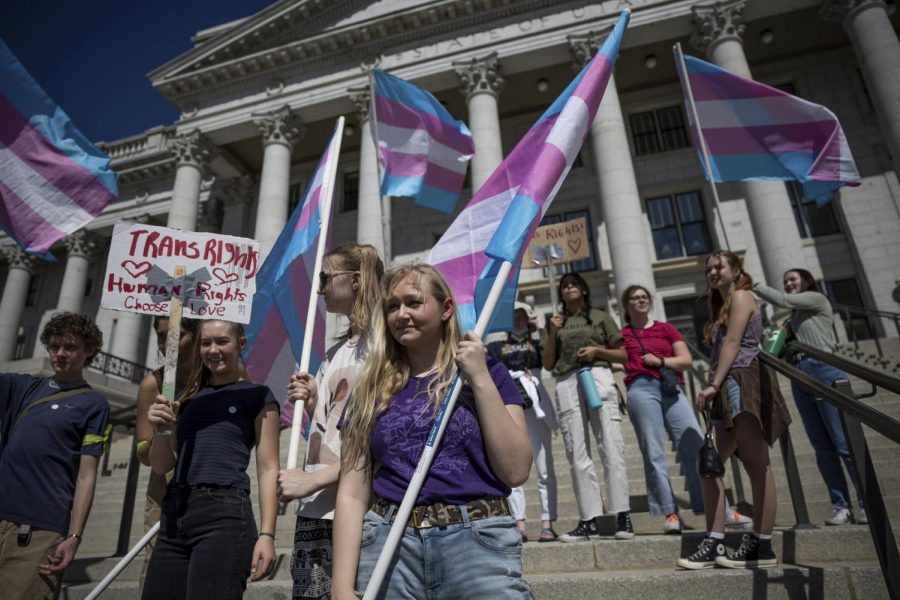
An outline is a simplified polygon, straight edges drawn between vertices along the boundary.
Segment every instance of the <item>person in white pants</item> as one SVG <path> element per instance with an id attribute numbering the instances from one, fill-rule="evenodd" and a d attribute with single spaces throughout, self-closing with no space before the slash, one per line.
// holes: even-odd
<path id="1" fill-rule="evenodd" d="M 580 514 L 580 522 L 576 528 L 560 537 L 563 542 L 587 541 L 592 536 L 599 536 L 597 518 L 604 514 L 604 506 L 596 473 L 593 465 L 588 438 L 588 423 L 595 438 L 603 465 L 607 495 L 606 512 L 617 515 L 616 539 L 633 539 L 634 531 L 630 516 L 630 504 L 620 414 L 615 383 L 610 368 L 612 362 L 624 363 L 627 357 L 622 345 L 622 334 L 609 314 L 590 305 L 590 290 L 584 279 L 577 273 L 568 273 L 559 280 L 559 292 L 564 313 L 549 318 L 543 353 L 543 366 L 556 376 L 557 415 L 566 448 L 566 455 L 570 464 L 574 491 Z M 580 389 L 578 371 L 588 367 L 595 388 L 602 402 L 599 408 L 589 408 L 584 391 Z"/>
<path id="2" fill-rule="evenodd" d="M 528 304 L 516 301 L 514 315 L 513 331 L 508 333 L 506 339 L 488 343 L 488 352 L 507 367 L 525 401 L 525 417 L 534 458 L 534 465 L 537 476 L 537 484 L 541 505 L 542 531 L 537 541 L 543 542 L 554 541 L 558 537 L 553 528 L 553 523 L 557 518 L 557 484 L 552 453 L 552 435 L 558 428 L 556 416 L 548 394 L 541 380 L 541 345 L 534 336 L 539 331 L 537 315 Z M 528 541 L 525 532 L 526 510 L 524 488 L 520 486 L 512 489 L 508 498 L 511 514 L 516 520 L 523 541 Z"/>

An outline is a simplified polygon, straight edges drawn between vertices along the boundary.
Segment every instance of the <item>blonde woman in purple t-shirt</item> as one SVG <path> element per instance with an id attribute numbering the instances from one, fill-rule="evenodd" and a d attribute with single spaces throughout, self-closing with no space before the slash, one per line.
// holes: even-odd
<path id="1" fill-rule="evenodd" d="M 343 422 L 342 468 L 335 517 L 332 599 L 339 600 L 353 598 L 366 587 L 390 529 L 392 521 L 422 454 L 438 405 L 448 391 L 458 368 L 465 383 L 425 481 L 391 566 L 378 593 L 378 598 L 425 597 L 426 589 L 455 598 L 530 598 L 530 589 L 521 576 L 521 540 L 506 500 L 512 486 L 524 484 L 530 472 L 532 456 L 520 395 L 504 364 L 486 358 L 484 345 L 475 333 L 460 334 L 454 298 L 441 274 L 428 265 L 412 265 L 387 272 L 382 282 L 382 298 L 373 320 L 370 353 L 354 392 L 354 401 Z"/>

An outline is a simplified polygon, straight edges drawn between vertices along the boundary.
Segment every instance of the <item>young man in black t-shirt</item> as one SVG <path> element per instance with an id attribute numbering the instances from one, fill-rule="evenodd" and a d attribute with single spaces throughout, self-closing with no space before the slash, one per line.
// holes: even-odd
<path id="1" fill-rule="evenodd" d="M 5 597 L 27 600 L 58 598 L 62 572 L 74 559 L 91 508 L 99 460 L 109 436 L 109 408 L 105 397 L 91 389 L 83 379 L 83 368 L 102 346 L 102 334 L 89 317 L 63 311 L 52 316 L 39 338 L 48 351 L 54 375 L 48 379 L 22 374 L 0 374 L 0 491 L 0 581 L 0 589 Z"/>

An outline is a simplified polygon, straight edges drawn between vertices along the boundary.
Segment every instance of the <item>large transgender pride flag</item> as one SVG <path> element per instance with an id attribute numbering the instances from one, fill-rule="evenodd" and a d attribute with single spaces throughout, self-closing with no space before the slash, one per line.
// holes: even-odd
<path id="1" fill-rule="evenodd" d="M 48 256 L 48 250 L 56 241 L 80 229 L 97 216 L 118 193 L 116 175 L 109 167 L 109 158 L 76 129 L 65 112 L 51 100 L 0 39 L 0 227 L 28 252 Z"/>
<path id="2" fill-rule="evenodd" d="M 382 177 L 381 192 L 382 196 L 401 196 L 412 197 L 418 205 L 452 213 L 465 179 L 467 164 L 474 153 L 474 145 L 471 134 L 463 122 L 455 120 L 438 100 L 428 92 L 414 85 L 380 70 L 373 70 L 374 87 L 372 115 L 376 138 L 384 170 Z"/>
<path id="3" fill-rule="evenodd" d="M 710 63 L 685 55 L 686 78 L 679 65 L 679 74 L 688 100 L 692 97 L 696 108 L 697 124 L 689 107 L 688 111 L 695 143 L 703 155 L 701 144 L 705 143 L 709 169 L 715 182 L 742 181 L 756 179 L 781 180 L 795 180 L 800 183 L 805 197 L 816 200 L 819 206 L 829 203 L 837 189 L 845 185 L 859 186 L 859 174 L 838 118 L 827 108 L 802 99 L 783 91 L 737 75 Z M 697 140 L 696 125 L 703 139 Z"/>
<path id="4" fill-rule="evenodd" d="M 631 11 L 625 10 L 596 55 L 553 103 L 478 191 L 434 247 L 426 260 L 440 271 L 449 282 L 457 301 L 463 331 L 473 329 L 478 313 L 502 261 L 511 262 L 515 266 L 488 331 L 506 331 L 512 324 L 512 305 L 515 295 L 519 266 L 527 244 L 567 175 L 582 145 L 596 113 L 612 72 Z"/>
<path id="5" fill-rule="evenodd" d="M 326 185 L 327 165 L 338 158 L 337 146 L 341 133 L 336 129 L 318 164 L 303 199 L 295 209 L 257 275 L 257 290 L 253 300 L 250 323 L 246 331 L 245 365 L 253 381 L 269 386 L 281 405 L 281 422 L 289 426 L 293 418 L 293 405 L 287 401 L 286 387 L 301 358 L 307 326 L 305 322 L 312 291 L 318 280 L 318 274 L 313 272 L 324 209 L 331 206 L 330 199 L 326 198 L 323 187 L 333 190 L 333 184 Z M 324 356 L 325 348 L 325 314 L 324 299 L 318 297 L 309 370 L 314 376 Z"/>

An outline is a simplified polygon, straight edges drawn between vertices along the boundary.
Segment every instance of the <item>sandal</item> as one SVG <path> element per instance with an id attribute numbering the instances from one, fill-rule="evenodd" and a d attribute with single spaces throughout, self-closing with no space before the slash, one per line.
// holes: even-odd
<path id="1" fill-rule="evenodd" d="M 558 536 L 555 531 L 551 528 L 543 528 L 538 540 L 540 542 L 551 542 L 557 540 Z"/>

